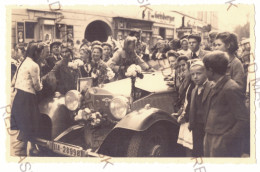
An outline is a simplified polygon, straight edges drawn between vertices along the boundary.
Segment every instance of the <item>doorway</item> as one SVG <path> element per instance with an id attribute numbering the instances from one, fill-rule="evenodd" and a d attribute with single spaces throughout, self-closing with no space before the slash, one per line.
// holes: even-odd
<path id="1" fill-rule="evenodd" d="M 106 42 L 108 38 L 108 36 L 112 35 L 112 31 L 110 27 L 105 22 L 98 20 L 90 23 L 87 27 L 85 31 L 85 39 L 86 39 L 91 42 L 98 40 L 102 42 Z"/>
<path id="2" fill-rule="evenodd" d="M 159 34 L 164 40 L 165 38 L 165 28 L 161 28 L 160 26 L 159 30 Z"/>

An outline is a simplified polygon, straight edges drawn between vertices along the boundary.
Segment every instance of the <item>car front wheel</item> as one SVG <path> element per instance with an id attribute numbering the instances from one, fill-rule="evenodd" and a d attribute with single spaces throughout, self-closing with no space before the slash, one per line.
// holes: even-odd
<path id="1" fill-rule="evenodd" d="M 168 153 L 169 147 L 169 140 L 166 128 L 163 126 L 157 125 L 155 125 L 145 131 L 141 132 L 136 132 L 132 137 L 129 144 L 127 152 L 127 156 L 130 157 L 166 157 Z"/>

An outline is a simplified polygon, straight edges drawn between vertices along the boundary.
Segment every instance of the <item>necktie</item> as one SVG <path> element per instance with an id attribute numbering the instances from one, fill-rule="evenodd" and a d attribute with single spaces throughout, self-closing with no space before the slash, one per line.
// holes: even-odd
<path id="1" fill-rule="evenodd" d="M 192 59 L 194 59 L 198 58 L 198 57 L 195 52 L 194 54 L 193 52 Z"/>

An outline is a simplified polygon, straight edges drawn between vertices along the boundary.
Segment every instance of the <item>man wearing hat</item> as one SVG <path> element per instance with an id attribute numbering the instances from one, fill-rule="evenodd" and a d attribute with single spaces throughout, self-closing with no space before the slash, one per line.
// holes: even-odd
<path id="1" fill-rule="evenodd" d="M 57 41 L 56 41 L 50 44 L 50 53 L 51 53 L 49 57 L 46 59 L 47 63 L 51 69 L 55 66 L 56 62 L 57 62 L 62 59 L 60 55 L 60 50 L 61 42 Z"/>
<path id="2" fill-rule="evenodd" d="M 188 36 L 189 47 L 192 52 L 191 53 L 191 59 L 196 59 L 196 58 L 200 59 L 204 59 L 202 58 L 210 51 L 206 51 L 200 48 L 201 41 L 201 37 L 198 35 L 192 34 Z"/>
<path id="3" fill-rule="evenodd" d="M 53 92 L 57 91 L 61 93 L 62 94 L 66 94 L 67 91 L 74 89 L 76 89 L 76 83 L 77 71 L 72 69 L 69 65 L 69 62 L 71 62 L 73 57 L 73 53 L 71 49 L 67 46 L 63 45 L 61 47 L 61 53 L 62 58 L 60 61 L 56 62 L 54 67 L 53 68 L 49 73 L 42 77 L 43 85 L 46 86 L 44 85 L 48 86 L 49 89 L 46 94 L 53 94 Z"/>

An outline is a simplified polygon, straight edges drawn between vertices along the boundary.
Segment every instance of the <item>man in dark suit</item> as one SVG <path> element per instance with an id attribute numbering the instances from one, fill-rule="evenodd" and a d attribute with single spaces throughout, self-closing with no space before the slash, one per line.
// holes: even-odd
<path id="1" fill-rule="evenodd" d="M 60 55 L 60 50 L 61 42 L 56 41 L 50 44 L 50 53 L 51 53 L 49 57 L 46 59 L 47 63 L 51 70 L 55 65 L 56 63 L 57 62 L 62 59 Z"/>
<path id="2" fill-rule="evenodd" d="M 228 58 L 224 52 L 216 51 L 210 53 L 205 56 L 203 60 L 206 70 L 207 77 L 210 81 L 214 81 L 215 85 L 213 86 L 208 98 L 208 105 L 206 109 L 207 118 L 205 127 L 204 150 L 204 155 L 208 157 L 240 157 L 242 152 L 242 145 L 241 145 L 244 134 L 245 129 L 249 123 L 249 117 L 246 111 L 245 105 L 243 101 L 243 96 L 241 90 L 235 81 L 234 81 L 225 75 L 227 69 L 228 63 Z"/>
<path id="3" fill-rule="evenodd" d="M 61 48 L 61 52 L 62 60 L 58 61 L 53 68 L 49 73 L 42 77 L 43 84 L 47 89 L 46 94 L 51 95 L 55 92 L 60 92 L 60 93 L 65 95 L 67 91 L 71 90 L 76 89 L 76 83 L 78 75 L 78 71 L 76 70 L 72 70 L 72 68 L 68 66 L 68 63 L 72 61 L 72 57 L 73 53 L 71 49 L 67 46 L 62 45 Z"/>
<path id="4" fill-rule="evenodd" d="M 200 59 L 204 59 L 202 58 L 210 51 L 206 51 L 200 48 L 201 41 L 201 37 L 198 35 L 192 34 L 188 36 L 189 47 L 191 51 L 191 59 L 196 59 L 196 58 Z"/>

